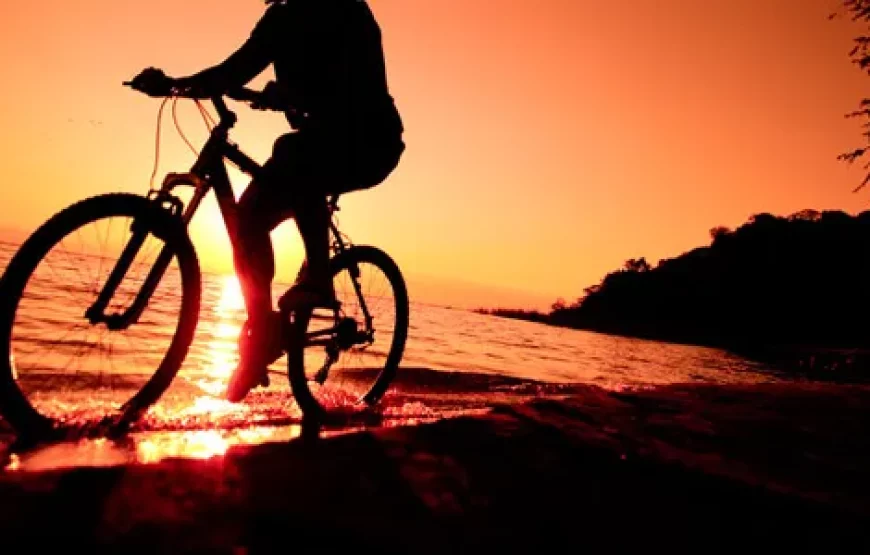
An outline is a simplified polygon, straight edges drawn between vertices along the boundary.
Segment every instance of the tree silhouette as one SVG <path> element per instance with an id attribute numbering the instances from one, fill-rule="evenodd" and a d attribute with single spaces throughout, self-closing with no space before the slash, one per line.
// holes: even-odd
<path id="1" fill-rule="evenodd" d="M 625 262 L 624 267 L 625 270 L 631 272 L 646 272 L 652 269 L 644 257 L 639 258 L 641 259 L 630 259 Z"/>
<path id="2" fill-rule="evenodd" d="M 850 60 L 870 76 L 870 0 L 843 0 L 841 12 L 832 14 L 831 19 L 840 16 L 845 16 L 862 26 L 862 33 L 855 37 L 853 47 L 849 54 Z M 849 163 L 853 163 L 865 156 L 870 148 L 870 98 L 865 98 L 860 101 L 857 109 L 845 116 L 851 118 L 859 118 L 865 120 L 862 126 L 864 130 L 862 134 L 864 144 L 848 152 L 841 154 L 838 158 Z M 870 183 L 870 162 L 866 162 L 863 168 L 869 172 L 855 191 L 859 190 Z"/>
<path id="3" fill-rule="evenodd" d="M 605 276 L 600 283 L 586 288 L 583 296 L 570 306 L 562 300 L 555 302 L 549 315 L 502 310 L 499 315 L 535 320 L 562 326 L 662 340 L 700 344 L 745 350 L 781 346 L 835 349 L 870 348 L 870 290 L 870 258 L 870 210 L 853 216 L 839 210 L 802 210 L 785 217 L 761 212 L 733 231 L 720 226 L 711 230 L 711 243 L 652 266 L 643 258 L 627 260 L 621 267 Z"/>
<path id="4" fill-rule="evenodd" d="M 731 229 L 727 227 L 723 226 L 716 226 L 709 231 L 711 239 L 715 242 L 716 240 L 726 236 L 731 233 Z"/>

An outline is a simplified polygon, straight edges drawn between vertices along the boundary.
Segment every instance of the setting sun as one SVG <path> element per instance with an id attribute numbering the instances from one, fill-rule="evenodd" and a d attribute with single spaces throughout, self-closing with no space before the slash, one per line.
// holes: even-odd
<path id="1" fill-rule="evenodd" d="M 383 185 L 342 198 L 342 226 L 356 242 L 381 246 L 405 269 L 414 296 L 424 301 L 467 306 L 506 304 L 545 307 L 560 297 L 571 300 L 629 257 L 645 256 L 650 260 L 673 256 L 706 240 L 710 227 L 737 225 L 755 212 L 790 213 L 808 206 L 862 209 L 867 197 L 850 194 L 859 173 L 837 161 L 835 156 L 859 139 L 860 128 L 842 117 L 864 94 L 863 75 L 847 61 L 852 35 L 841 25 L 827 21 L 826 2 L 726 0 L 711 2 L 598 2 L 521 0 L 493 5 L 480 0 L 377 0 L 370 4 L 382 27 L 391 89 L 406 125 L 408 150 L 396 171 Z M 12 184 L 2 191 L 3 226 L 29 231 L 55 211 L 85 196 L 117 190 L 145 192 L 153 164 L 157 102 L 119 85 L 144 67 L 157 66 L 174 75 L 186 74 L 222 60 L 247 37 L 263 10 L 262 2 L 225 2 L 218 15 L 207 0 L 135 2 L 52 0 L 10 4 L 3 15 L 7 31 L 0 35 L 0 63 L 17 83 L 0 91 L 0 110 L 7 129 L 5 177 Z M 260 162 L 268 159 L 274 139 L 289 129 L 282 117 L 233 103 L 240 120 L 232 135 L 244 151 Z M 232 273 L 229 244 L 212 196 L 191 225 L 204 267 Z M 164 122 L 158 180 L 168 171 L 187 171 L 194 158 L 167 115 Z M 292 221 L 274 232 L 279 277 L 291 280 L 303 254 Z M 206 129 L 192 103 L 179 102 L 178 119 L 193 147 L 202 147 Z M 245 189 L 247 178 L 230 170 L 237 196 Z M 268 70 L 251 85 L 260 86 L 273 75 Z M 637 44 L 643 44 L 642 62 L 637 62 Z"/>
<path id="2" fill-rule="evenodd" d="M 4 2 L 0 43 L 3 179 L 0 196 L 0 540 L 25 552 L 63 551 L 194 552 L 392 551 L 400 553 L 625 552 L 869 552 L 870 481 L 870 319 L 870 250 L 870 99 L 870 0 L 125 0 Z"/>

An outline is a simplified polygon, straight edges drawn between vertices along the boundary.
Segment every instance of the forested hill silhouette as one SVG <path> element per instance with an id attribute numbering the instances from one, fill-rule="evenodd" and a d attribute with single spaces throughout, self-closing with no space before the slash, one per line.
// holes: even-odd
<path id="1" fill-rule="evenodd" d="M 853 217 L 845 212 L 804 210 L 784 218 L 765 213 L 752 216 L 747 223 L 733 230 L 719 226 L 711 230 L 711 244 L 650 266 L 644 258 L 626 261 L 624 267 L 605 276 L 601 283 L 585 290 L 585 295 L 570 305 L 558 301 L 549 314 L 512 310 L 481 311 L 492 314 L 542 321 L 557 325 L 669 341 L 748 349 L 784 346 L 835 348 L 867 348 L 870 340 L 870 210 Z"/>

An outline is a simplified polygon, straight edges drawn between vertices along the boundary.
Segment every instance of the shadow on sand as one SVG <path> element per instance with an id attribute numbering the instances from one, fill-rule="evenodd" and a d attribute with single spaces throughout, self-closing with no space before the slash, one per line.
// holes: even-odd
<path id="1" fill-rule="evenodd" d="M 165 460 L 156 464 L 77 469 L 35 473 L 7 472 L 0 476 L 0 536 L 7 542 L 26 542 L 31 549 L 42 540 L 47 526 L 68 545 L 94 550 L 150 552 L 230 552 L 237 547 L 266 552 L 281 550 L 335 552 L 368 548 L 401 553 L 564 551 L 564 547 L 615 550 L 665 548 L 671 552 L 731 552 L 748 547 L 835 551 L 870 547 L 865 531 L 870 518 L 870 438 L 870 389 L 858 387 L 792 384 L 753 386 L 674 386 L 634 392 L 609 392 L 593 387 L 578 388 L 570 396 L 497 406 L 487 415 L 461 417 L 413 427 L 385 427 L 328 437 L 308 431 L 303 439 L 229 448 L 224 454 L 203 460 Z"/>

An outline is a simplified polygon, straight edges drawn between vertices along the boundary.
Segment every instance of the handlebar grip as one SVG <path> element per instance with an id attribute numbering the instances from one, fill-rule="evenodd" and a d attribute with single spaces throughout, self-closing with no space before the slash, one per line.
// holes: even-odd
<path id="1" fill-rule="evenodd" d="M 262 93 L 243 87 L 227 91 L 226 95 L 234 100 L 245 102 L 252 102 L 262 99 Z"/>

